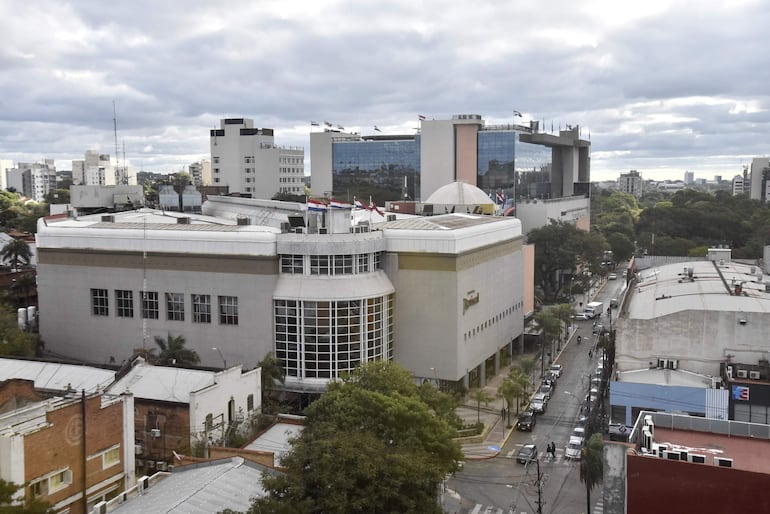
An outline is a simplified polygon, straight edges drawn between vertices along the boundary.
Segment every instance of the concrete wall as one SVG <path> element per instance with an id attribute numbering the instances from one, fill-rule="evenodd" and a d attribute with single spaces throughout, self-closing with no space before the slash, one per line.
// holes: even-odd
<path id="1" fill-rule="evenodd" d="M 478 125 L 455 125 L 455 131 L 456 145 L 455 150 L 456 174 L 456 180 L 468 183 L 475 186 L 477 184 L 478 166 Z"/>
<path id="2" fill-rule="evenodd" d="M 442 186 L 456 181 L 455 152 L 455 132 L 452 120 L 426 120 L 421 122 L 420 185 L 420 199 L 426 199 L 434 192 Z"/>
<path id="3" fill-rule="evenodd" d="M 532 230 L 547 225 L 552 220 L 573 222 L 582 229 L 586 223 L 590 223 L 590 200 L 582 196 L 571 197 L 548 200 L 526 200 L 518 202 L 516 206 L 516 217 L 521 220 L 523 233 L 527 234 Z"/>
<path id="4" fill-rule="evenodd" d="M 619 371 L 645 368 L 660 357 L 679 359 L 679 368 L 706 375 L 719 376 L 719 363 L 724 362 L 727 354 L 732 355 L 735 362 L 755 362 L 767 354 L 766 334 L 770 333 L 770 317 L 762 313 L 723 311 L 688 310 L 649 319 L 633 319 L 623 316 L 617 319 L 616 364 Z M 747 324 L 739 324 L 737 320 L 739 315 L 746 318 Z"/>
<path id="5" fill-rule="evenodd" d="M 247 369 L 255 366 L 273 347 L 272 295 L 277 278 L 277 258 L 261 259 L 256 257 L 192 256 L 182 254 L 150 255 L 143 270 L 142 254 L 122 254 L 73 251 L 53 254 L 49 251 L 47 260 L 42 258 L 38 268 L 38 289 L 40 313 L 40 332 L 48 349 L 60 355 L 76 358 L 87 357 L 90 361 L 107 363 L 113 358 L 118 363 L 130 357 L 134 350 L 143 346 L 143 331 L 147 334 L 146 347 L 155 348 L 154 336 L 184 336 L 188 348 L 198 351 L 202 365 L 221 366 L 221 358 L 210 348 L 217 345 L 230 363 L 242 363 Z M 238 296 L 239 325 L 220 325 L 218 318 L 217 295 Z M 208 324 L 192 322 L 191 294 L 211 294 L 212 322 Z M 159 292 L 160 307 L 159 319 L 142 320 L 140 299 L 145 275 L 148 291 Z M 185 297 L 185 321 L 167 321 L 164 292 L 184 293 Z M 117 318 L 114 290 L 132 290 L 134 294 L 134 316 L 130 318 Z M 110 307 L 109 316 L 93 316 L 91 308 L 91 287 L 109 290 Z"/>

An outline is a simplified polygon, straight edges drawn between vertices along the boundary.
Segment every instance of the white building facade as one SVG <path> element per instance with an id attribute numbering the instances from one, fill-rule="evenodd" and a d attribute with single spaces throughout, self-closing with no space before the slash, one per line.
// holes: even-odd
<path id="1" fill-rule="evenodd" d="M 304 187 L 301 183 L 304 176 L 304 149 L 297 147 L 282 147 L 275 144 L 273 128 L 255 128 L 253 120 L 245 118 L 229 118 L 220 120 L 220 128 L 211 130 L 210 135 L 212 175 L 212 186 L 229 186 L 229 192 L 255 198 L 269 199 L 279 192 L 302 194 Z"/>
<path id="2" fill-rule="evenodd" d="M 218 365 L 219 356 L 209 350 L 215 345 L 229 362 L 252 368 L 271 350 L 284 362 L 288 387 L 300 390 L 322 390 L 329 379 L 340 377 L 364 361 L 395 359 L 422 378 L 484 383 L 486 369 L 493 370 L 523 331 L 523 270 L 521 225 L 518 219 L 456 214 L 351 226 L 349 208 L 290 217 L 300 223 L 279 222 L 279 227 L 247 225 L 249 218 L 238 212 L 238 220 L 147 211 L 116 214 L 112 217 L 40 222 L 38 230 L 38 283 L 41 333 L 51 351 L 74 357 L 88 355 L 93 362 L 121 361 L 156 335 L 182 335 L 207 365 Z M 272 202 L 262 220 L 277 208 Z M 245 207 L 223 203 L 236 211 Z"/>
<path id="3" fill-rule="evenodd" d="M 19 193 L 38 202 L 45 202 L 45 196 L 56 188 L 56 170 L 53 159 L 46 159 L 41 163 L 18 163 L 17 167 L 8 169 L 6 173 L 7 185 L 8 188 L 13 188 Z"/>

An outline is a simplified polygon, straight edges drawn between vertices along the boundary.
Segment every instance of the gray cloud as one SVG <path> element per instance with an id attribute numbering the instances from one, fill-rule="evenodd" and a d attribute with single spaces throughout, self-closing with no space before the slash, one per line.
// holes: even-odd
<path id="1" fill-rule="evenodd" d="M 389 132 L 410 131 L 418 113 L 437 118 L 459 113 L 479 113 L 490 123 L 511 122 L 514 109 L 545 123 L 545 128 L 579 124 L 592 139 L 594 179 L 613 178 L 620 172 L 636 168 L 649 178 L 680 178 L 685 168 L 702 177 L 734 175 L 752 156 L 768 154 L 770 64 L 762 36 L 770 20 L 770 7 L 763 2 L 735 1 L 713 6 L 679 0 L 621 3 L 598 0 L 583 2 L 482 2 L 471 7 L 446 0 L 394 0 L 381 5 L 345 0 L 318 2 L 187 1 L 149 2 L 44 1 L 21 3 L 0 0 L 0 33 L 5 34 L 0 58 L 0 157 L 26 162 L 52 156 L 63 169 L 90 147 L 113 155 L 112 102 L 116 101 L 119 135 L 131 164 L 158 171 L 175 171 L 208 154 L 208 132 L 225 116 L 250 116 L 258 126 L 275 128 L 278 144 L 308 147 L 309 120 L 325 120 L 365 131 L 375 124 Z"/>

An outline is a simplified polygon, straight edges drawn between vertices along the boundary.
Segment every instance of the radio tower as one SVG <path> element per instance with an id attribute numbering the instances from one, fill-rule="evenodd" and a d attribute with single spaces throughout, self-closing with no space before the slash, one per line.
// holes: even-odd
<path id="1" fill-rule="evenodd" d="M 119 155 L 119 151 L 117 133 L 116 110 L 115 102 L 113 99 L 113 114 L 114 134 L 115 152 L 116 168 L 115 173 L 117 178 L 120 168 Z"/>

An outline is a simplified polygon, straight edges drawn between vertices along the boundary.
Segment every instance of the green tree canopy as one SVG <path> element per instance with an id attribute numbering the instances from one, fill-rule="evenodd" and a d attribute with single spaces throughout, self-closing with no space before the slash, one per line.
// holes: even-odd
<path id="1" fill-rule="evenodd" d="M 581 451 L 580 474 L 580 480 L 585 484 L 586 492 L 587 512 L 591 512 L 591 502 L 590 498 L 591 490 L 603 479 L 603 440 L 601 434 L 593 434 L 588 440 Z"/>
<path id="2" fill-rule="evenodd" d="M 344 380 L 331 383 L 326 393 L 308 407 L 305 427 L 301 434 L 292 444 L 292 449 L 282 461 L 287 473 L 277 476 L 265 476 L 263 480 L 268 496 L 254 501 L 253 512 L 325 513 L 414 512 L 437 513 L 442 511 L 436 500 L 438 486 L 447 474 L 453 472 L 462 456 L 454 437 L 456 432 L 420 400 L 419 389 L 412 381 L 409 373 L 394 363 L 369 363 L 363 365 Z"/>
<path id="3" fill-rule="evenodd" d="M 46 514 L 54 512 L 49 503 L 41 501 L 37 499 L 26 501 L 24 505 L 12 505 L 15 494 L 24 486 L 0 479 L 0 514 Z"/>
<path id="4" fill-rule="evenodd" d="M 11 262 L 13 269 L 19 269 L 21 264 L 29 264 L 31 260 L 31 250 L 28 244 L 23 239 L 12 239 L 5 244 L 0 251 L 0 258 L 2 258 L 4 262 Z"/>

